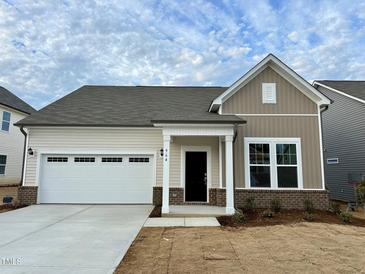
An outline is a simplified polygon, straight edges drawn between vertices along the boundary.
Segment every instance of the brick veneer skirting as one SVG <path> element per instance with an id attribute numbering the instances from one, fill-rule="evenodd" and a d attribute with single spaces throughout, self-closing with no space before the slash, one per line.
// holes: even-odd
<path id="1" fill-rule="evenodd" d="M 19 189 L 18 195 L 18 199 L 21 205 L 29 205 L 36 204 L 37 202 L 37 191 L 38 187 L 36 186 L 21 186 Z"/>
<path id="2" fill-rule="evenodd" d="M 243 206 L 247 198 L 251 197 L 255 197 L 255 203 L 258 208 L 269 208 L 271 200 L 276 199 L 281 200 L 282 207 L 286 209 L 303 209 L 303 204 L 304 200 L 308 199 L 312 201 L 315 208 L 325 210 L 327 210 L 329 206 L 329 198 L 328 191 L 324 190 L 262 190 L 240 189 L 235 189 L 235 206 L 239 208 Z M 226 200 L 225 189 L 211 188 L 209 191 L 209 205 L 221 206 L 225 206 Z M 173 205 L 192 204 L 190 203 L 184 203 L 183 192 L 183 188 L 170 188 L 170 204 Z M 153 203 L 156 205 L 162 205 L 162 187 L 154 187 L 153 192 Z"/>

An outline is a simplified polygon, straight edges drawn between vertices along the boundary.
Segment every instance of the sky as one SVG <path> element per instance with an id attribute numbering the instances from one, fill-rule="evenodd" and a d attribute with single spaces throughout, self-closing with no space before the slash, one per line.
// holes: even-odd
<path id="1" fill-rule="evenodd" d="M 281 1 L 273 0 L 230 0 L 210 1 L 198 0 L 190 1 L 180 0 L 158 1 L 120 0 L 68 1 L 0 0 L 0 85 L 8 89 L 38 109 L 86 84 L 95 85 L 176 85 L 229 86 L 269 53 L 273 53 L 307 80 L 322 79 L 343 79 L 354 80 L 365 79 L 365 1 L 356 0 L 330 1 L 292 0 Z"/>

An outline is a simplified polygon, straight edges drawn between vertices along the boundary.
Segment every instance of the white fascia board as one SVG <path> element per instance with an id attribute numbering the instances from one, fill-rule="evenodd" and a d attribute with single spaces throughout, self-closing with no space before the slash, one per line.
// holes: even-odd
<path id="1" fill-rule="evenodd" d="M 292 84 L 296 81 L 298 84 L 294 85 L 308 97 L 313 100 L 316 104 L 321 105 L 329 105 L 331 101 L 327 98 L 317 90 L 309 83 L 290 68 L 274 55 L 269 54 L 255 66 L 234 83 L 223 93 L 214 100 L 211 105 L 209 111 L 211 111 L 213 105 L 220 105 L 223 103 L 248 82 L 267 67 L 269 66 L 271 67 L 282 76 L 289 75 L 283 78 L 288 80 L 289 76 L 295 81 L 290 81 Z M 275 69 L 275 65 L 279 68 L 280 69 Z"/>
<path id="2" fill-rule="evenodd" d="M 323 84 L 316 81 L 314 81 L 313 84 L 313 86 L 320 86 L 325 88 L 329 90 L 337 93 L 344 96 L 352 99 L 362 103 L 365 103 L 365 100 L 363 100 L 359 98 L 352 96 L 339 90 L 335 89 Z"/>

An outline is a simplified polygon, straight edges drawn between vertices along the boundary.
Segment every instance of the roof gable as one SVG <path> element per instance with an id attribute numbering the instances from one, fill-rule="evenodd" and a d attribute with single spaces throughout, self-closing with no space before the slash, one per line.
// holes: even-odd
<path id="1" fill-rule="evenodd" d="M 210 111 L 214 112 L 218 110 L 222 104 L 224 102 L 264 70 L 269 67 L 275 71 L 281 76 L 289 82 L 318 105 L 326 105 L 330 104 L 330 100 L 322 94 L 311 85 L 304 79 L 275 56 L 273 54 L 269 54 L 255 66 L 229 87 L 226 91 L 216 98 L 215 98 L 210 107 Z"/>
<path id="2" fill-rule="evenodd" d="M 15 95 L 8 90 L 2 87 L 0 87 L 0 104 L 24 113 L 31 114 L 31 113 L 36 111 L 35 109 Z"/>

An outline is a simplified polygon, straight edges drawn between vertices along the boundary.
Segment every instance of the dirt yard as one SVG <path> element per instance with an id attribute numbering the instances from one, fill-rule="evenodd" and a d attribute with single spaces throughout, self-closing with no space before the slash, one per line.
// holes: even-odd
<path id="1" fill-rule="evenodd" d="M 365 228 L 348 225 L 303 222 L 290 225 L 279 225 L 259 227 L 221 228 L 143 228 L 115 273 L 365 273 Z"/>

